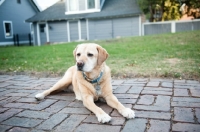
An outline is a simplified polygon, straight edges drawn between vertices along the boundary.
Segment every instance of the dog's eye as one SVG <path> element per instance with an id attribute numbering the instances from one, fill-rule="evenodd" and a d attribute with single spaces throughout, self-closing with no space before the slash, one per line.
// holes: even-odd
<path id="1" fill-rule="evenodd" d="M 82 54 L 78 53 L 77 52 L 77 56 L 80 56 Z"/>
<path id="2" fill-rule="evenodd" d="M 93 55 L 94 54 L 88 53 L 88 57 L 92 57 Z"/>

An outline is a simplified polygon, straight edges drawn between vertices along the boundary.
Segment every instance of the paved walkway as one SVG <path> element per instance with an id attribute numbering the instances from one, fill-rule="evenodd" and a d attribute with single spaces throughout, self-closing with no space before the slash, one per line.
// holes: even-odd
<path id="1" fill-rule="evenodd" d="M 172 131 L 200 131 L 200 85 L 199 81 L 187 80 L 150 79 L 113 80 L 112 84 L 115 94 L 124 105 L 135 110 L 136 115 L 135 119 L 128 120 L 123 117 L 115 110 L 111 108 L 102 102 L 96 102 L 96 104 L 112 117 L 111 123 L 105 124 L 98 123 L 97 118 L 81 104 L 83 103 L 74 99 L 75 97 L 73 93 L 66 92 L 62 92 L 49 96 L 41 101 L 35 100 L 34 95 L 37 93 L 47 89 L 55 83 L 60 78 L 37 78 L 19 75 L 17 76 L 0 75 L 0 131 L 23 132 L 29 131 L 34 132 L 54 131 L 57 132 L 68 132 L 72 131 L 79 132 L 120 132 L 118 131 L 127 132 L 154 132 L 161 131 L 165 132 Z"/>

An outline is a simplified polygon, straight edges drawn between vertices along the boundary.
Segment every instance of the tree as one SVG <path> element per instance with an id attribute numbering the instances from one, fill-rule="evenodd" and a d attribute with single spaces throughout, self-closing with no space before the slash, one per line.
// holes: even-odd
<path id="1" fill-rule="evenodd" d="M 187 0 L 186 3 L 187 1 L 186 5 L 187 4 L 189 8 L 188 9 L 188 15 L 191 16 L 192 16 L 197 19 L 198 18 L 200 18 L 200 0 Z"/>
<path id="2" fill-rule="evenodd" d="M 151 23 L 154 19 L 153 15 L 154 13 L 154 9 L 156 6 L 156 4 L 161 4 L 163 0 L 137 0 L 138 4 L 142 10 L 145 15 L 146 15 L 147 18 L 147 20 L 148 18 Z"/>
<path id="3" fill-rule="evenodd" d="M 165 0 L 164 5 L 164 11 L 162 17 L 162 21 L 175 20 L 179 20 L 181 16 L 179 10 L 180 6 L 180 2 L 179 4 L 176 0 Z"/>
<path id="4" fill-rule="evenodd" d="M 178 20 L 180 19 L 182 15 L 179 9 L 184 3 L 188 6 L 188 10 L 187 12 L 188 16 L 194 16 L 194 18 L 200 18 L 200 0 L 137 0 L 138 3 L 140 7 L 149 20 L 151 22 L 155 21 L 159 21 Z"/>

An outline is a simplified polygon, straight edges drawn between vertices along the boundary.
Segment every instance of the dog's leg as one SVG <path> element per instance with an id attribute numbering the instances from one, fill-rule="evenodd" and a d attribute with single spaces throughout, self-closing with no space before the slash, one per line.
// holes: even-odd
<path id="1" fill-rule="evenodd" d="M 79 88 L 78 89 L 77 79 L 75 79 L 75 75 L 73 81 L 72 79 L 73 86 L 73 90 L 75 94 L 76 99 L 78 100 L 82 100 L 82 99 Z"/>
<path id="2" fill-rule="evenodd" d="M 135 115 L 134 111 L 129 108 L 124 107 L 113 94 L 111 94 L 105 97 L 107 104 L 113 108 L 117 109 L 120 114 L 127 118 L 134 118 L 135 116 Z"/>
<path id="3" fill-rule="evenodd" d="M 94 113 L 98 119 L 98 121 L 102 123 L 106 123 L 110 121 L 111 119 L 111 117 L 107 114 L 100 108 L 95 105 L 94 101 L 93 96 L 89 95 L 84 95 L 83 98 L 83 102 L 84 106 Z"/>
<path id="4" fill-rule="evenodd" d="M 72 83 L 72 73 L 71 69 L 68 69 L 64 76 L 63 77 L 63 78 L 58 81 L 54 86 L 49 89 L 44 91 L 45 92 L 39 93 L 36 95 L 35 96 L 36 99 L 41 100 L 43 99 L 48 95 L 54 91 L 59 90 L 60 90 L 65 87 L 66 87 Z"/>

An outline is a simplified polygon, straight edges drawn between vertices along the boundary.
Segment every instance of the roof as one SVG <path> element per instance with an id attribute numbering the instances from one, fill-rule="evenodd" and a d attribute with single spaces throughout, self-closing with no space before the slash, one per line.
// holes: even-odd
<path id="1" fill-rule="evenodd" d="M 40 12 L 41 11 L 38 6 L 33 0 L 29 0 L 33 7 L 37 12 Z"/>
<path id="2" fill-rule="evenodd" d="M 35 11 L 40 12 L 40 11 L 37 4 L 32 0 L 29 0 L 29 1 L 31 5 L 34 9 Z M 2 5 L 5 0 L 0 0 L 0 7 Z"/>
<path id="3" fill-rule="evenodd" d="M 89 13 L 81 14 L 65 15 L 65 3 L 62 1 L 57 2 L 57 3 L 43 11 L 38 13 L 34 16 L 26 20 L 28 22 L 49 21 L 62 20 L 80 19 L 87 18 L 94 18 L 92 19 L 101 18 L 113 17 L 128 16 L 137 15 L 141 14 L 141 11 L 138 6 L 136 2 L 136 0 L 106 0 L 102 9 L 101 12 Z"/>

